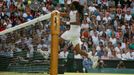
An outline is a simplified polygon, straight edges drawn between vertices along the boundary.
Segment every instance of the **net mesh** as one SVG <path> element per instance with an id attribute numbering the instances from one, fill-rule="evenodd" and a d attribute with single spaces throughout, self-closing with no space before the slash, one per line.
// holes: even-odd
<path id="1" fill-rule="evenodd" d="M 4 57 L 5 57 L 9 57 L 11 62 L 9 62 L 8 70 L 12 71 L 31 72 L 29 71 L 36 72 L 44 72 L 44 70 L 48 71 L 49 67 L 49 59 L 48 61 L 50 54 L 50 43 L 51 39 L 50 32 L 50 26 L 51 20 L 50 22 L 51 14 L 52 13 L 45 15 L 34 19 L 22 24 L 16 26 L 5 30 L 1 32 L 0 33 L 0 46 L 1 50 L 0 52 L 0 56 L 5 56 L 0 58 L 0 59 L 2 58 L 1 62 L 2 61 L 3 62 L 9 60 L 6 58 L 4 59 Z M 0 65 L 4 67 L 4 63 L 3 63 Z"/>

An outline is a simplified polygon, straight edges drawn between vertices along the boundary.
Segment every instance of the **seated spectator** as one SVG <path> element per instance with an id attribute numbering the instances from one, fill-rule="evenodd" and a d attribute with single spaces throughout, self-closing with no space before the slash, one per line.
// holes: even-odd
<path id="1" fill-rule="evenodd" d="M 91 22 L 90 18 L 88 13 L 84 13 L 84 20 L 86 20 L 88 24 Z"/>
<path id="2" fill-rule="evenodd" d="M 93 41 L 92 39 L 94 45 L 97 46 L 99 45 L 99 39 L 97 33 L 98 32 L 94 32 L 94 35 L 92 37 Z"/>
<path id="3" fill-rule="evenodd" d="M 91 68 L 92 70 L 92 66 L 93 62 L 90 60 L 92 59 L 88 59 L 84 57 L 83 62 L 83 68 L 84 68 L 86 73 L 89 73 L 90 71 Z"/>
<path id="4" fill-rule="evenodd" d="M 125 14 L 125 20 L 128 22 L 130 22 L 131 18 L 132 20 L 132 16 L 129 9 L 128 11 L 127 9 L 127 14 Z"/>
<path id="5" fill-rule="evenodd" d="M 109 41 L 113 43 L 111 44 L 114 45 L 115 48 L 117 44 L 117 38 L 116 40 L 115 35 L 116 34 L 112 33 L 112 37 L 110 37 Z"/>
<path id="6" fill-rule="evenodd" d="M 45 48 L 37 49 L 37 53 L 38 52 L 46 59 L 48 59 L 50 54 L 47 47 L 43 47 Z"/>
<path id="7" fill-rule="evenodd" d="M 116 53 L 114 49 L 114 47 L 111 42 L 108 42 L 108 46 L 104 49 L 108 52 L 107 55 L 109 58 L 110 59 L 116 58 Z"/>
<path id="8" fill-rule="evenodd" d="M 100 46 L 100 50 L 98 52 L 97 50 L 97 55 L 100 59 L 103 55 L 104 56 L 105 51 L 104 50 L 104 46 L 102 46 L 104 45 Z"/>
<path id="9" fill-rule="evenodd" d="M 62 58 L 67 59 L 68 53 L 70 52 L 67 51 L 68 47 L 66 44 L 63 49 L 64 50 L 59 53 L 59 58 Z"/>
<path id="10" fill-rule="evenodd" d="M 122 61 L 120 61 L 117 66 L 117 69 L 125 69 L 126 68 L 124 62 Z"/>
<path id="11" fill-rule="evenodd" d="M 131 54 L 129 49 L 123 49 L 124 53 L 122 55 L 122 60 L 128 60 L 132 59 Z"/>
<path id="12" fill-rule="evenodd" d="M 92 68 L 96 68 L 98 63 L 99 58 L 100 57 L 96 56 L 97 54 L 95 50 L 96 49 L 92 49 L 94 50 L 88 53 L 90 56 L 90 58 L 93 63 Z"/>
<path id="13" fill-rule="evenodd" d="M 104 68 L 104 61 L 100 59 L 99 58 L 98 63 L 96 68 L 100 69 Z"/>
<path id="14" fill-rule="evenodd" d="M 122 58 L 121 53 L 122 55 L 121 43 L 119 42 L 117 47 L 114 48 L 116 49 L 114 49 L 116 53 L 116 57 L 120 59 Z"/>
<path id="15" fill-rule="evenodd" d="M 83 30 L 88 29 L 89 29 L 89 23 L 88 25 L 87 20 L 83 20 L 82 24 L 81 25 L 81 29 L 85 29 Z"/>
<path id="16" fill-rule="evenodd" d="M 97 7 L 93 6 L 93 4 L 91 4 L 88 9 L 89 9 L 89 12 L 95 12 L 96 8 Z"/>

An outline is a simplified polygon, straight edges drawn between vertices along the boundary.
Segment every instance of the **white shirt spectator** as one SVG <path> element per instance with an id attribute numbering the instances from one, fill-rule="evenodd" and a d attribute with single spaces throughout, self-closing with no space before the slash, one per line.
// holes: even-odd
<path id="1" fill-rule="evenodd" d="M 45 13 L 47 10 L 47 8 L 46 7 L 42 7 L 42 9 Z"/>
<path id="2" fill-rule="evenodd" d="M 86 18 L 87 22 L 87 23 L 91 22 L 90 18 L 88 17 Z"/>
<path id="3" fill-rule="evenodd" d="M 102 50 L 101 49 L 100 46 L 97 46 L 96 49 L 98 51 Z"/>
<path id="4" fill-rule="evenodd" d="M 121 47 L 121 49 L 125 49 L 126 48 L 126 44 L 122 42 Z"/>
<path id="5" fill-rule="evenodd" d="M 88 8 L 90 12 L 93 12 L 97 9 L 93 6 L 89 6 L 89 8 Z"/>
<path id="6" fill-rule="evenodd" d="M 113 56 L 111 50 L 108 50 L 108 54 L 106 55 L 110 58 L 111 58 L 115 57 Z"/>
<path id="7" fill-rule="evenodd" d="M 132 15 L 125 14 L 125 20 L 130 21 L 132 17 Z"/>
<path id="8" fill-rule="evenodd" d="M 37 49 L 37 53 L 38 51 L 44 58 L 48 59 L 49 55 L 50 55 L 49 51 L 44 51 L 41 49 Z"/>
<path id="9" fill-rule="evenodd" d="M 111 34 L 112 30 L 111 29 L 107 29 L 105 33 L 106 33 L 107 36 L 111 37 Z"/>
<path id="10" fill-rule="evenodd" d="M 113 45 L 116 45 L 117 41 L 116 38 L 110 38 L 110 40 L 108 41 L 112 42 Z"/>
<path id="11" fill-rule="evenodd" d="M 122 55 L 119 53 L 117 55 L 116 53 L 116 57 L 119 59 L 122 59 Z"/>
<path id="12" fill-rule="evenodd" d="M 102 44 L 105 45 L 107 41 L 103 39 L 100 39 L 100 42 L 104 43 Z"/>
<path id="13" fill-rule="evenodd" d="M 27 13 L 23 13 L 22 17 L 23 16 L 25 18 L 27 18 L 28 14 L 27 16 Z"/>
<path id="14" fill-rule="evenodd" d="M 101 18 L 99 14 L 96 18 L 97 21 L 101 21 Z"/>
<path id="15" fill-rule="evenodd" d="M 111 21 L 113 19 L 109 16 L 107 17 L 108 21 Z"/>
<path id="16" fill-rule="evenodd" d="M 43 44 L 42 47 L 44 48 L 48 48 L 48 45 L 47 44 Z"/>
<path id="17" fill-rule="evenodd" d="M 42 10 L 46 13 L 50 13 L 50 12 L 46 7 L 42 7 Z"/>
<path id="18" fill-rule="evenodd" d="M 67 58 L 68 54 L 68 51 L 61 51 L 59 54 L 59 58 Z"/>
<path id="19" fill-rule="evenodd" d="M 92 56 L 92 52 L 89 52 L 88 54 L 90 58 L 93 63 L 92 67 L 95 68 L 96 68 L 96 67 L 98 63 L 99 57 L 97 55 L 97 51 L 94 56 L 93 54 Z"/>
<path id="20" fill-rule="evenodd" d="M 88 29 L 89 27 L 88 22 L 87 24 L 83 24 L 81 25 L 81 29 Z"/>
<path id="21" fill-rule="evenodd" d="M 99 32 L 97 31 L 96 31 L 91 30 L 90 32 L 90 36 L 94 36 L 94 33 L 96 32 L 98 36 Z"/>
<path id="22" fill-rule="evenodd" d="M 97 46 L 98 44 L 99 46 L 99 38 L 96 36 L 92 36 L 93 42 L 93 44 Z"/>
<path id="23" fill-rule="evenodd" d="M 42 44 L 38 44 L 37 47 L 37 49 L 41 49 L 43 47 Z"/>
<path id="24" fill-rule="evenodd" d="M 108 18 L 107 17 L 103 17 L 103 22 L 104 20 L 107 24 L 108 22 Z"/>
<path id="25" fill-rule="evenodd" d="M 126 32 L 126 30 L 125 27 L 126 29 L 125 25 L 122 25 L 121 28 L 124 33 Z"/>
<path id="26" fill-rule="evenodd" d="M 126 52 L 128 53 L 123 53 L 122 55 L 122 59 L 125 59 L 123 60 L 128 59 L 132 59 L 130 52 Z"/>
<path id="27" fill-rule="evenodd" d="M 21 52 L 23 50 L 17 47 L 16 50 L 16 52 Z"/>
<path id="28" fill-rule="evenodd" d="M 116 53 L 120 53 L 121 51 L 122 50 L 118 47 L 115 47 L 115 49 Z"/>
<path id="29" fill-rule="evenodd" d="M 121 14 L 117 14 L 117 15 L 119 18 L 120 20 L 122 17 L 122 15 Z"/>
<path id="30" fill-rule="evenodd" d="M 117 29 L 118 24 L 116 20 L 114 21 L 114 25 Z"/>
<path id="31" fill-rule="evenodd" d="M 98 36 L 103 36 L 101 35 L 106 32 L 103 31 L 100 31 Z"/>

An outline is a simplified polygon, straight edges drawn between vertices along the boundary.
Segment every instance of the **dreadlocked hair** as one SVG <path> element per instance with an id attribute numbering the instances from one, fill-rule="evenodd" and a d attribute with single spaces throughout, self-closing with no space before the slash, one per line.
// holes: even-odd
<path id="1" fill-rule="evenodd" d="M 82 23 L 83 18 L 84 18 L 83 14 L 85 14 L 83 12 L 84 6 L 80 5 L 81 4 L 77 1 L 73 1 L 72 3 L 75 7 L 75 8 L 80 14 L 80 19 Z"/>

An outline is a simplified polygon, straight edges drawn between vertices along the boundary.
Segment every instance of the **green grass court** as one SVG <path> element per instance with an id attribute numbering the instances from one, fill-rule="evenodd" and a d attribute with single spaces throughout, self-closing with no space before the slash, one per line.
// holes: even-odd
<path id="1" fill-rule="evenodd" d="M 61 75 L 134 75 L 134 74 L 117 74 L 103 73 L 65 73 L 63 74 L 58 74 Z M 50 75 L 46 73 L 24 73 L 10 72 L 0 72 L 0 75 Z"/>

